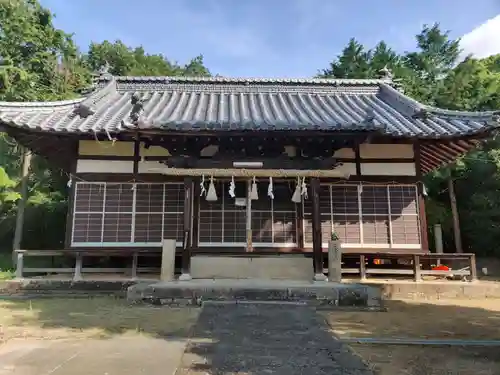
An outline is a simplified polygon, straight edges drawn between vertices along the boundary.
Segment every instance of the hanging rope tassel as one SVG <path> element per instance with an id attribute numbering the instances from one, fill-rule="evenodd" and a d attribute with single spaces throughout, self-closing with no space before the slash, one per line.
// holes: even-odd
<path id="1" fill-rule="evenodd" d="M 292 202 L 296 203 L 300 203 L 302 200 L 301 190 L 300 188 L 301 186 L 300 181 L 300 177 L 297 178 L 296 186 L 295 190 L 292 196 Z"/>
<path id="2" fill-rule="evenodd" d="M 229 187 L 229 193 L 230 197 L 235 198 L 235 184 L 234 177 L 235 176 L 231 177 L 231 181 Z"/>
<path id="3" fill-rule="evenodd" d="M 306 182 L 305 181 L 305 177 L 302 178 L 301 191 L 301 195 L 302 195 L 304 200 L 308 199 L 308 195 Z"/>
<path id="4" fill-rule="evenodd" d="M 256 179 L 257 178 L 253 177 L 253 180 L 251 188 L 250 199 L 253 200 L 258 200 L 258 192 L 257 188 Z"/>
<path id="5" fill-rule="evenodd" d="M 201 176 L 200 189 L 200 197 L 206 194 L 207 192 L 205 188 L 205 179 L 204 175 Z"/>
<path id="6" fill-rule="evenodd" d="M 274 198 L 273 185 L 273 181 L 272 177 L 269 177 L 269 182 L 267 194 L 270 198 L 272 201 Z"/>
<path id="7" fill-rule="evenodd" d="M 214 179 L 213 176 L 211 176 L 207 194 L 206 196 L 206 200 L 209 201 L 217 201 L 217 196 L 214 183 Z"/>

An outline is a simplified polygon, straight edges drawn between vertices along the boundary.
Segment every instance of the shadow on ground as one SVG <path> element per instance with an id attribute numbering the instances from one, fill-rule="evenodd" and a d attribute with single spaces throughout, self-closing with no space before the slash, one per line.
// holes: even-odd
<path id="1" fill-rule="evenodd" d="M 358 359 L 352 355 L 347 347 L 332 339 L 326 319 L 339 336 L 364 337 L 395 337 L 485 339 L 500 339 L 500 301 L 480 301 L 419 303 L 394 301 L 388 302 L 389 312 L 336 312 L 325 314 L 309 313 L 295 306 L 268 306 L 266 311 L 252 307 L 236 308 L 207 307 L 198 320 L 199 309 L 134 306 L 130 306 L 123 300 L 111 298 L 77 299 L 40 299 L 29 301 L 0 301 L 0 327 L 4 340 L 16 337 L 52 338 L 75 337 L 109 337 L 131 333 L 140 333 L 163 339 L 189 339 L 178 374 L 240 374 L 253 375 L 269 373 L 282 374 L 341 374 L 371 374 Z M 402 373 L 405 368 L 410 375 L 458 374 L 463 375 L 500 374 L 499 348 L 458 348 L 355 345 L 354 350 L 375 366 L 376 373 L 385 374 Z"/>

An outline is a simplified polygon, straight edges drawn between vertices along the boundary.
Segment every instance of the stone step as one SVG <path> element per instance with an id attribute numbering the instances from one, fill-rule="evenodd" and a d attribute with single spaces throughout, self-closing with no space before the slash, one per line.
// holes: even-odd
<path id="1" fill-rule="evenodd" d="M 358 284 L 326 283 L 312 283 L 292 281 L 223 280 L 193 280 L 191 281 L 180 281 L 149 283 L 139 283 L 128 288 L 127 293 L 127 299 L 133 303 L 145 303 L 154 305 L 177 306 L 199 306 L 205 302 L 245 303 L 246 301 L 261 302 L 300 303 L 323 309 L 349 308 L 381 310 L 381 297 L 379 288 Z"/>

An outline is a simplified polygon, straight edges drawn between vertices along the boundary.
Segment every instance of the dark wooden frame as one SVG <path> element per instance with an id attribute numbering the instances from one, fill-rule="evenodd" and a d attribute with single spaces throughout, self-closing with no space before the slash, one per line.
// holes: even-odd
<path id="1" fill-rule="evenodd" d="M 355 155 L 353 159 L 347 158 L 336 159 L 337 163 L 355 163 L 357 175 L 351 177 L 348 181 L 418 183 L 418 203 L 422 251 L 429 250 L 425 210 L 425 200 L 423 194 L 422 175 L 437 167 L 454 159 L 477 145 L 477 139 L 487 137 L 489 133 L 451 138 L 417 140 L 409 138 L 393 138 L 375 133 L 360 132 L 338 133 L 311 130 L 307 131 L 235 132 L 226 133 L 206 132 L 191 133 L 178 131 L 168 132 L 136 130 L 113 134 L 118 141 L 134 141 L 134 156 L 122 156 L 78 155 L 78 141 L 88 139 L 108 140 L 109 134 L 100 133 L 96 134 L 68 133 L 57 134 L 11 127 L 0 123 L 2 129 L 21 143 L 73 175 L 77 180 L 92 181 L 106 181 L 123 182 L 130 181 L 130 174 L 114 174 L 76 173 L 76 162 L 78 158 L 84 160 L 133 160 L 133 180 L 144 182 L 161 182 L 178 180 L 164 175 L 140 174 L 138 164 L 140 160 L 140 142 L 147 142 L 151 145 L 162 146 L 168 149 L 177 150 L 180 144 L 189 145 L 199 148 L 200 144 L 207 141 L 235 138 L 245 138 L 249 136 L 256 142 L 268 140 L 274 142 L 278 140 L 300 146 L 317 145 L 324 141 L 340 148 L 353 147 Z M 396 143 L 413 144 L 414 158 L 380 159 L 361 159 L 359 145 L 367 141 L 373 143 Z M 361 176 L 361 163 L 406 163 L 415 163 L 417 176 Z M 190 198 L 189 209 L 185 210 L 184 229 L 188 237 L 182 252 L 183 258 L 183 271 L 189 271 L 190 257 L 197 252 L 197 229 L 190 232 L 186 210 L 189 212 L 189 224 L 193 219 L 196 197 L 193 202 Z M 70 248 L 73 218 L 74 185 L 70 190 L 65 242 L 65 247 Z M 316 241 L 312 241 L 315 270 L 319 270 L 320 259 L 324 251 L 318 243 L 316 227 L 319 225 L 317 218 L 313 220 Z M 290 250 L 305 252 L 303 234 L 297 230 L 299 248 Z M 303 218 L 301 214 L 297 219 L 297 228 L 302 228 Z M 167 158 L 151 156 L 144 159 L 161 161 Z M 187 195 L 195 191 L 191 180 Z M 334 182 L 343 180 L 332 178 L 323 181 Z"/>

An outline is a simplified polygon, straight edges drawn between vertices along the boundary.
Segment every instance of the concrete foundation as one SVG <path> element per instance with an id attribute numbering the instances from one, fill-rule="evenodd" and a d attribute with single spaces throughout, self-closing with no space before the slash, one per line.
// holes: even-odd
<path id="1" fill-rule="evenodd" d="M 369 286 L 358 284 L 324 283 L 305 282 L 294 280 L 219 280 L 201 280 L 148 283 L 140 283 L 128 288 L 127 299 L 134 303 L 147 303 L 158 305 L 176 306 L 181 305 L 200 305 L 205 302 L 232 302 L 237 303 L 254 302 L 269 303 L 273 302 L 286 303 L 298 303 L 311 305 L 320 308 L 334 308 L 344 307 L 368 309 L 380 309 L 381 305 L 380 290 Z"/>
<path id="2" fill-rule="evenodd" d="M 312 259 L 301 256 L 272 256 L 259 258 L 220 256 L 194 256 L 191 260 L 191 275 L 193 279 L 248 279 L 271 280 L 293 280 L 310 281 L 314 278 Z"/>

